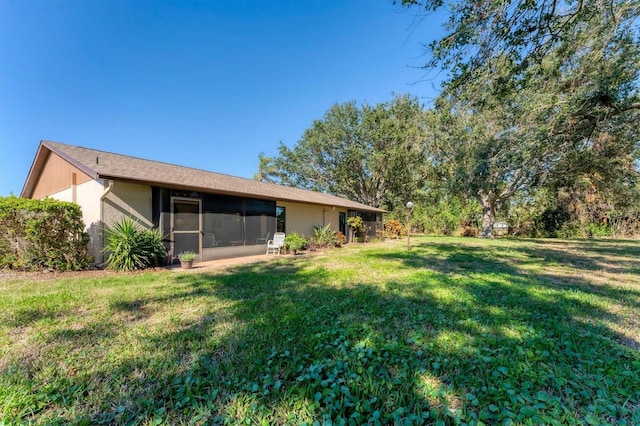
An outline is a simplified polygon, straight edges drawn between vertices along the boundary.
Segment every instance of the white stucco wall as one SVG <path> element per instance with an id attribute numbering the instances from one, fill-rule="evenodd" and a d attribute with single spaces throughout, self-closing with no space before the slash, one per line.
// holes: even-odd
<path id="1" fill-rule="evenodd" d="M 50 195 L 47 197 L 55 199 L 60 201 L 73 202 L 73 192 L 71 188 L 69 188 L 62 191 L 61 191 Z"/>
<path id="2" fill-rule="evenodd" d="M 76 193 L 76 203 L 80 205 L 82 209 L 84 221 L 87 227 L 100 222 L 100 202 L 99 204 L 100 197 L 104 191 L 102 180 L 92 180 L 77 186 Z"/>
<path id="3" fill-rule="evenodd" d="M 62 201 L 73 202 L 81 206 L 85 226 L 88 228 L 93 224 L 100 221 L 100 210 L 99 199 L 104 190 L 103 184 L 101 180 L 92 180 L 76 186 L 75 191 L 72 187 L 50 195 L 49 197 Z"/>
<path id="4" fill-rule="evenodd" d="M 102 256 L 102 237 L 100 221 L 100 197 L 104 190 L 104 188 L 102 180 L 91 180 L 76 186 L 75 189 L 71 187 L 57 193 L 52 194 L 48 197 L 63 201 L 74 202 L 80 206 L 82 211 L 83 221 L 85 225 L 85 231 L 89 234 L 90 238 L 88 246 L 88 252 L 99 263 Z"/>

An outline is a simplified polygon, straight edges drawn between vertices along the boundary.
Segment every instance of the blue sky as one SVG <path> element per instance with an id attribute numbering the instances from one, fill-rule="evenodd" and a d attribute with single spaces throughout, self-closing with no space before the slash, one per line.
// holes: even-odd
<path id="1" fill-rule="evenodd" d="M 416 23 L 416 10 L 406 10 L 386 0 L 356 1 L 193 1 L 1 0 L 0 5 L 0 195 L 19 195 L 41 138 L 71 144 L 251 178 L 256 171 L 258 152 L 276 156 L 280 141 L 292 147 L 310 125 L 334 104 L 352 100 L 373 104 L 390 100 L 394 93 L 417 95 L 427 106 L 439 90 L 436 80 L 420 81 L 426 74 L 417 68 L 426 61 L 421 44 L 437 37 L 441 25 L 436 15 Z"/>

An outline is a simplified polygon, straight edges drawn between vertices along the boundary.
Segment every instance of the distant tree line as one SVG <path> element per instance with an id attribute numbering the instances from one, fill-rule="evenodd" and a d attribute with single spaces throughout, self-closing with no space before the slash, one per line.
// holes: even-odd
<path id="1" fill-rule="evenodd" d="M 492 238 L 495 221 L 507 221 L 513 234 L 531 236 L 623 236 L 640 233 L 640 71 L 639 0 L 585 0 L 570 2 L 468 0 L 449 5 L 437 0 L 402 0 L 402 5 L 426 15 L 446 5 L 450 11 L 445 37 L 428 44 L 430 62 L 424 66 L 450 72 L 440 95 L 428 110 L 412 95 L 400 95 L 379 105 L 349 103 L 333 105 L 321 119 L 316 120 L 291 149 L 281 143 L 278 156 L 268 160 L 268 176 L 283 184 L 331 193 L 392 211 L 391 216 L 402 220 L 406 214 L 404 206 L 409 199 L 415 203 L 414 224 L 429 233 L 461 233 Z"/>

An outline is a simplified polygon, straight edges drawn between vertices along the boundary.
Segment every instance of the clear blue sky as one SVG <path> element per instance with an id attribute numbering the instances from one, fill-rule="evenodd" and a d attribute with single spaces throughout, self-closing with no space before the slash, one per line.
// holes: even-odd
<path id="1" fill-rule="evenodd" d="M 292 147 L 308 127 L 334 104 L 351 100 L 373 104 L 390 100 L 393 93 L 412 93 L 428 105 L 440 88 L 435 81 L 420 82 L 425 72 L 417 68 L 426 61 L 421 44 L 434 38 L 441 30 L 435 15 L 416 24 L 416 10 L 405 10 L 387 0 L 216 1 L 34 0 L 0 0 L 0 195 L 19 195 L 41 139 L 50 140 L 251 178 L 256 171 L 258 152 L 276 156 L 280 140 Z"/>

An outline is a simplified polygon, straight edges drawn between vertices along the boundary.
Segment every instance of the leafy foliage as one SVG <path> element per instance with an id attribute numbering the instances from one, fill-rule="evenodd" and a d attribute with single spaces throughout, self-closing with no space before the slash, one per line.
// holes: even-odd
<path id="1" fill-rule="evenodd" d="M 638 194 L 638 135 L 640 63 L 637 19 L 640 15 L 638 0 L 629 2 L 585 0 L 563 3 L 542 0 L 533 2 L 489 1 L 464 1 L 448 5 L 451 13 L 446 36 L 430 45 L 434 60 L 430 65 L 440 64 L 453 72 L 437 102 L 430 120 L 434 135 L 430 143 L 431 157 L 443 180 L 451 191 L 476 198 L 482 209 L 482 236 L 491 237 L 496 215 L 515 194 L 534 190 L 546 184 L 557 191 L 579 189 L 581 180 L 588 179 L 601 193 Z M 436 10 L 445 4 L 440 1 L 407 0 L 401 3 L 410 6 L 420 5 L 427 10 Z M 620 199 L 613 208 L 618 209 L 623 198 L 612 195 L 608 199 Z"/>
<path id="2" fill-rule="evenodd" d="M 336 247 L 339 247 L 347 243 L 347 239 L 345 235 L 341 232 L 337 232 L 335 235 L 335 243 Z"/>
<path id="3" fill-rule="evenodd" d="M 540 77 L 535 66 L 544 62 L 551 52 L 561 52 L 563 57 L 570 60 L 577 52 L 603 54 L 602 48 L 608 48 L 609 52 L 600 58 L 607 61 L 616 56 L 615 50 L 638 35 L 637 19 L 640 14 L 640 2 L 636 0 L 583 0 L 564 2 L 541 0 L 522 2 L 509 0 L 495 1 L 486 0 L 474 1 L 446 2 L 439 0 L 397 0 L 407 7 L 417 7 L 426 13 L 446 8 L 449 18 L 444 28 L 446 32 L 439 40 L 429 41 L 428 48 L 430 54 L 426 68 L 440 67 L 451 71 L 451 85 L 454 89 L 471 81 L 484 73 L 487 66 L 499 58 L 509 67 L 507 73 L 500 77 L 499 84 L 486 93 L 488 97 L 498 97 L 502 94 L 517 91 L 530 80 Z M 559 70 L 566 65 L 570 68 L 583 66 L 577 62 L 565 63 L 558 62 L 555 69 Z M 591 40 L 588 49 L 584 50 L 586 40 Z M 627 57 L 627 64 L 635 60 Z M 604 64 L 592 63 L 593 67 Z"/>
<path id="4" fill-rule="evenodd" d="M 158 266 L 163 258 L 166 254 L 166 249 L 162 241 L 164 237 L 158 229 L 144 229 L 136 222 L 131 218 L 127 217 L 123 217 L 111 226 L 106 228 L 106 237 L 105 252 L 109 253 L 107 264 L 109 268 L 122 271 L 128 271 Z"/>
<path id="5" fill-rule="evenodd" d="M 12 197 L 0 197 L 0 266 L 19 269 L 36 269 L 51 268 L 57 270 L 79 270 L 88 267 L 93 260 L 87 254 L 88 233 L 84 232 L 85 226 L 80 208 L 77 204 L 50 199 L 35 200 Z"/>
<path id="6" fill-rule="evenodd" d="M 336 231 L 331 229 L 331 224 L 327 224 L 323 226 L 318 225 L 314 227 L 314 235 L 310 237 L 309 242 L 311 244 L 316 248 L 322 249 L 336 246 L 337 242 L 337 238 Z"/>
<path id="7" fill-rule="evenodd" d="M 282 174 L 282 182 L 289 185 L 334 194 L 375 207 L 396 205 L 401 200 L 406 200 L 417 187 L 417 179 L 423 166 L 423 146 L 424 132 L 422 108 L 417 99 L 409 96 L 397 96 L 390 102 L 372 106 L 365 104 L 359 107 L 353 102 L 333 105 L 320 120 L 316 120 L 292 149 L 280 144 L 280 156 L 275 159 L 275 163 Z"/>
<path id="8" fill-rule="evenodd" d="M 367 226 L 362 217 L 358 216 L 348 217 L 346 223 L 353 233 L 356 238 L 365 241 L 367 235 L 369 231 L 369 226 Z"/>
<path id="9" fill-rule="evenodd" d="M 404 225 L 400 221 L 396 219 L 387 219 L 384 224 L 385 236 L 388 238 L 399 238 L 406 234 L 406 230 Z"/>
<path id="10" fill-rule="evenodd" d="M 305 248 L 307 244 L 306 238 L 302 235 L 296 232 L 291 232 L 286 234 L 284 244 L 285 249 L 293 251 L 297 251 L 301 250 Z"/>
<path id="11" fill-rule="evenodd" d="M 179 260 L 188 262 L 189 261 L 194 261 L 196 258 L 196 253 L 192 251 L 184 251 L 178 255 Z"/>
<path id="12" fill-rule="evenodd" d="M 264 182 L 271 183 L 275 183 L 280 179 L 280 174 L 274 162 L 274 158 L 265 156 L 264 153 L 260 152 L 258 158 L 258 172 L 254 176 L 254 180 Z"/>

